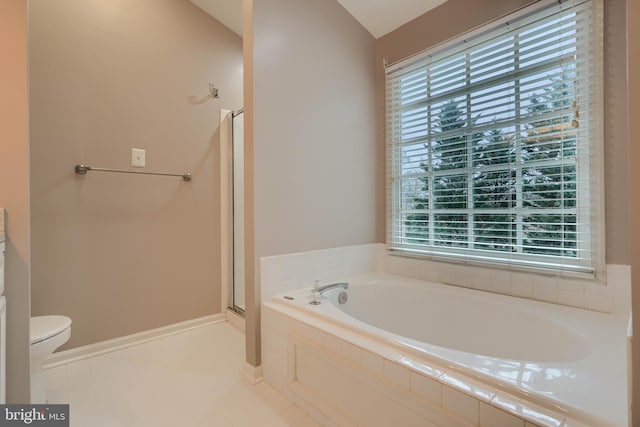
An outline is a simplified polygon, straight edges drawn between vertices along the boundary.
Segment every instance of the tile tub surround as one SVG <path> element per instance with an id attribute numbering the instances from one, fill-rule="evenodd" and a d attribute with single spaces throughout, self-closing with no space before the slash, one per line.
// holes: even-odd
<path id="1" fill-rule="evenodd" d="M 270 301 L 274 295 L 299 289 L 310 288 L 316 280 L 323 283 L 336 281 L 359 274 L 377 270 L 376 264 L 379 257 L 379 243 L 351 246 L 266 257 L 260 258 L 260 274 L 261 302 Z"/>
<path id="2" fill-rule="evenodd" d="M 609 423 L 597 420 L 579 411 L 567 415 L 567 408 L 526 398 L 528 393 L 518 395 L 506 390 L 505 384 L 486 382 L 487 378 L 465 372 L 446 361 L 423 357 L 416 357 L 415 353 L 390 341 L 376 339 L 367 334 L 355 333 L 351 326 L 342 327 L 339 320 L 330 320 L 275 301 L 264 304 L 262 312 L 263 354 L 263 369 L 266 380 L 295 402 L 302 399 L 304 405 L 313 406 L 337 425 L 379 425 L 357 412 L 358 400 L 352 402 L 355 413 L 345 414 L 346 408 L 340 408 L 340 402 L 327 402 L 327 396 L 340 395 L 340 390 L 354 387 L 344 380 L 347 376 L 360 385 L 357 391 L 368 399 L 381 399 L 380 394 L 394 401 L 402 402 L 401 408 L 385 406 L 382 402 L 376 406 L 396 413 L 411 412 L 402 416 L 414 416 L 416 412 L 422 416 L 422 422 L 429 421 L 438 426 L 524 426 L 526 422 L 542 426 L 559 426 L 580 425 L 578 418 L 587 425 L 625 425 L 618 421 Z M 310 370 L 323 373 L 317 378 L 309 374 Z M 327 382 L 336 388 L 327 388 Z M 379 419 L 385 419 L 382 412 Z"/>
<path id="3" fill-rule="evenodd" d="M 630 265 L 606 265 L 606 284 L 588 280 L 571 278 L 444 262 L 427 259 L 401 256 L 388 251 L 385 244 L 376 243 L 260 258 L 261 301 L 265 302 L 280 293 L 311 287 L 316 280 L 324 283 L 341 280 L 358 274 L 377 271 L 416 279 L 441 283 L 540 301 L 609 313 L 629 315 L 631 311 L 631 278 Z"/>
<path id="4" fill-rule="evenodd" d="M 629 315 L 631 311 L 631 276 L 630 265 L 606 265 L 606 279 L 604 284 L 593 280 L 564 277 L 560 275 L 549 275 L 511 270 L 443 262 L 430 259 L 403 256 L 388 250 L 384 244 L 378 244 L 378 259 L 376 265 L 376 271 L 418 279 L 507 295 L 608 313 Z"/>

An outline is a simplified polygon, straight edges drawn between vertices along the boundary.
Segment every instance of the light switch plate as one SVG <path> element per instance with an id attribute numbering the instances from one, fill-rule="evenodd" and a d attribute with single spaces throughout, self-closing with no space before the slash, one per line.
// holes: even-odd
<path id="1" fill-rule="evenodd" d="M 145 151 L 144 149 L 132 148 L 131 153 L 131 166 L 136 167 L 145 167 L 146 163 L 145 158 Z"/>

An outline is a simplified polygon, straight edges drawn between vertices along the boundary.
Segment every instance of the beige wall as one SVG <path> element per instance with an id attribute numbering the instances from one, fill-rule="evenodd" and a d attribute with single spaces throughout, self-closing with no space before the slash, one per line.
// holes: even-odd
<path id="1" fill-rule="evenodd" d="M 30 289 L 29 276 L 30 254 L 29 231 L 29 163 L 27 81 L 27 0 L 3 0 L 0 4 L 0 92 L 0 166 L 0 206 L 7 210 L 6 262 L 7 334 L 7 399 L 9 403 L 29 403 L 29 320 L 30 314 L 29 297 Z"/>
<path id="2" fill-rule="evenodd" d="M 630 265 L 629 243 L 630 245 L 628 224 L 630 219 L 629 214 L 628 193 L 629 187 L 627 161 L 629 156 L 627 142 L 628 138 L 627 127 L 628 122 L 626 72 L 627 59 L 626 50 L 626 0 L 604 0 L 605 23 L 604 91 L 605 159 L 606 258 L 608 264 Z"/>
<path id="3" fill-rule="evenodd" d="M 30 0 L 30 69 L 32 248 L 32 314 L 65 314 L 74 320 L 69 348 L 211 314 L 220 312 L 220 216 L 218 126 L 220 108 L 237 109 L 242 106 L 242 39 L 186 0 Z M 193 182 L 185 183 L 180 178 L 92 172 L 82 177 L 72 173 L 76 162 L 98 167 L 129 169 L 131 147 L 146 149 L 147 171 L 193 173 Z M 220 90 L 220 99 L 210 99 L 208 85 L 212 81 Z"/>
<path id="4" fill-rule="evenodd" d="M 625 41 L 625 0 L 606 0 L 605 5 L 605 59 L 604 63 L 605 119 L 605 196 L 606 222 L 606 260 L 608 264 L 629 264 L 628 239 L 627 169 L 626 165 L 627 151 L 627 129 L 625 73 L 626 68 Z M 377 40 L 376 51 L 376 90 L 378 149 L 380 153 L 384 154 L 384 85 L 383 58 L 392 63 L 442 42 L 530 4 L 533 0 L 495 0 L 479 2 L 472 0 L 450 0 L 383 37 Z M 385 223 L 378 223 L 378 241 L 385 241 Z M 384 177 L 380 177 L 377 185 L 384 192 Z M 383 170 L 384 164 L 378 166 Z"/>
<path id="5" fill-rule="evenodd" d="M 253 111 L 244 119 L 253 123 L 255 246 L 255 261 L 264 256 L 356 244 L 375 242 L 376 203 L 379 196 L 373 185 L 377 177 L 374 116 L 374 39 L 336 0 L 253 0 Z M 256 350 L 259 346 L 258 309 L 258 291 L 248 289 L 248 295 L 254 299 L 249 303 L 248 361 L 253 364 L 260 363 Z"/>
<path id="6" fill-rule="evenodd" d="M 640 223 L 637 218 L 640 211 L 640 169 L 637 161 L 640 161 L 640 37 L 640 29 L 637 25 L 640 20 L 640 2 L 629 0 L 627 4 L 627 16 L 628 32 L 627 36 L 628 72 L 628 137 L 629 155 L 628 159 L 629 173 L 629 182 L 635 184 L 628 187 L 629 207 L 629 233 L 632 275 L 632 297 L 633 327 L 635 338 L 632 343 L 632 358 L 633 372 L 632 385 L 633 389 L 632 410 L 635 415 L 630 425 L 640 425 L 640 314 L 640 261 Z"/>

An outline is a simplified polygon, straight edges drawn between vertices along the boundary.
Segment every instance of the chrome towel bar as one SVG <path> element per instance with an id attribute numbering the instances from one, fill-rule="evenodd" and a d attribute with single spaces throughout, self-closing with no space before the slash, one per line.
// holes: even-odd
<path id="1" fill-rule="evenodd" d="M 121 173 L 139 174 L 150 175 L 171 176 L 182 177 L 183 180 L 188 182 L 192 180 L 192 173 L 179 174 L 167 173 L 162 173 L 139 171 L 135 171 L 115 169 L 105 168 L 92 167 L 81 164 L 75 165 L 75 173 L 81 175 L 86 175 L 88 171 L 112 172 Z"/>

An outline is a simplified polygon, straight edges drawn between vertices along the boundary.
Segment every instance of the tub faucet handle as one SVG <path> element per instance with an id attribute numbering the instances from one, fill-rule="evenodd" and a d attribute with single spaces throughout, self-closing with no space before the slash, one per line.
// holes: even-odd
<path id="1" fill-rule="evenodd" d="M 311 299 L 310 304 L 313 305 L 318 305 L 322 302 L 320 301 L 321 297 L 320 286 L 319 287 L 320 282 L 317 280 L 315 280 L 313 285 Z"/>

